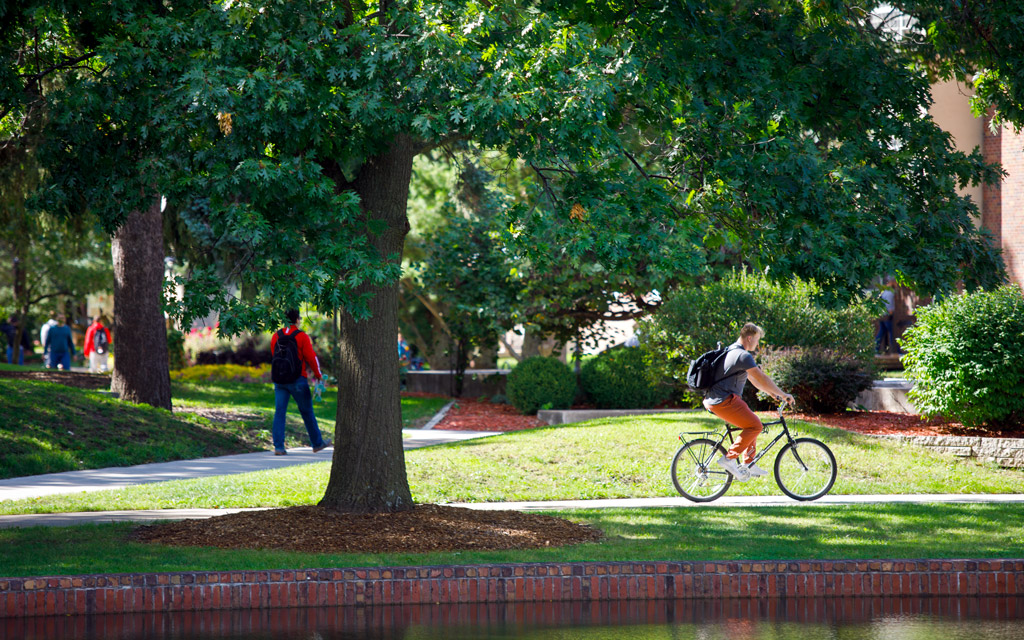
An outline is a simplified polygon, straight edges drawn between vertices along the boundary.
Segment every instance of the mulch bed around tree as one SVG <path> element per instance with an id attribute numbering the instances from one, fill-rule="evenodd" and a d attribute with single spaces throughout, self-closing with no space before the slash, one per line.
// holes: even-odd
<path id="1" fill-rule="evenodd" d="M 316 506 L 304 506 L 230 514 L 202 520 L 189 520 L 144 526 L 135 530 L 131 536 L 137 541 L 177 546 L 288 550 L 309 553 L 416 553 L 470 550 L 501 550 L 541 548 L 599 541 L 603 535 L 598 530 L 550 516 L 512 511 L 484 511 L 428 504 L 416 506 L 412 511 L 384 514 L 338 514 Z"/>

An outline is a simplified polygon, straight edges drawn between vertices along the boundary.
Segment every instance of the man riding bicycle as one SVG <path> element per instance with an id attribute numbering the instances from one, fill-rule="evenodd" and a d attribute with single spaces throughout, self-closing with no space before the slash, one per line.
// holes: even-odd
<path id="1" fill-rule="evenodd" d="M 717 464 L 727 470 L 739 481 L 745 481 L 752 477 L 765 476 L 768 472 L 754 464 L 757 437 L 763 430 L 762 422 L 742 399 L 742 393 L 748 377 L 755 387 L 773 397 L 792 404 L 793 396 L 782 391 L 770 377 L 757 365 L 752 352 L 756 351 L 765 330 L 752 323 L 746 323 L 741 329 L 738 341 L 728 347 L 726 353 L 717 366 L 714 378 L 717 382 L 709 389 L 704 400 L 704 407 L 716 416 L 741 429 L 740 435 L 724 456 L 717 460 Z M 739 464 L 740 454 L 744 455 L 744 464 Z"/>

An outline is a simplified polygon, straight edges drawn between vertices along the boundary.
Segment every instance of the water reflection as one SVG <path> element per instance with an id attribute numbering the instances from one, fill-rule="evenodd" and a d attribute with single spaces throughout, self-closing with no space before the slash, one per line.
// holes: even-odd
<path id="1" fill-rule="evenodd" d="M 211 640 L 215 638 L 295 640 L 466 640 L 487 638 L 553 640 L 600 639 L 671 640 L 683 639 L 718 640 L 788 640 L 811 638 L 834 638 L 844 640 L 936 640 L 976 639 L 1001 640 L 1024 638 L 1024 597 L 981 598 L 867 598 L 765 600 L 761 599 L 478 605 L 399 606 L 395 607 L 292 609 L 35 618 L 0 621 L 0 637 L 30 640 L 149 640 Z"/>

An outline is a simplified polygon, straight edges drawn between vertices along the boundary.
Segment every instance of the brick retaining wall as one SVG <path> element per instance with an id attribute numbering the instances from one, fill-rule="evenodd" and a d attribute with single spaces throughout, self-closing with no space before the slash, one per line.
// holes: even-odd
<path id="1" fill-rule="evenodd" d="M 885 560 L 861 561 L 568 563 L 360 569 L 204 572 L 24 578 L 0 578 L 0 617 L 242 609 L 270 609 L 287 607 L 412 604 L 550 602 L 712 598 L 874 596 L 1024 595 L 1024 559 L 1006 560 Z"/>

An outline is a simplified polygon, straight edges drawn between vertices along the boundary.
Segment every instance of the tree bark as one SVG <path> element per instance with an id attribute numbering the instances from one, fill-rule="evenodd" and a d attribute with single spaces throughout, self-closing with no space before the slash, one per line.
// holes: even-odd
<path id="1" fill-rule="evenodd" d="M 374 294 L 369 306 L 373 317 L 358 323 L 347 313 L 342 314 L 338 370 L 338 402 L 332 467 L 327 488 L 319 505 L 334 511 L 364 513 L 405 511 L 414 508 L 406 474 L 402 436 L 399 371 L 397 348 L 398 282 L 385 287 L 366 287 Z M 349 187 L 358 192 L 365 217 L 386 223 L 385 232 L 370 237 L 370 241 L 382 258 L 400 261 L 405 238 L 409 228 L 406 209 L 415 150 L 408 139 L 399 137 L 386 152 L 367 161 Z"/>
<path id="2" fill-rule="evenodd" d="M 112 240 L 114 279 L 113 347 L 115 354 L 111 388 L 123 400 L 171 410 L 171 394 L 165 317 L 162 308 L 162 295 L 164 272 L 164 251 L 162 218 L 159 201 L 148 209 L 133 212 L 115 233 Z"/>

